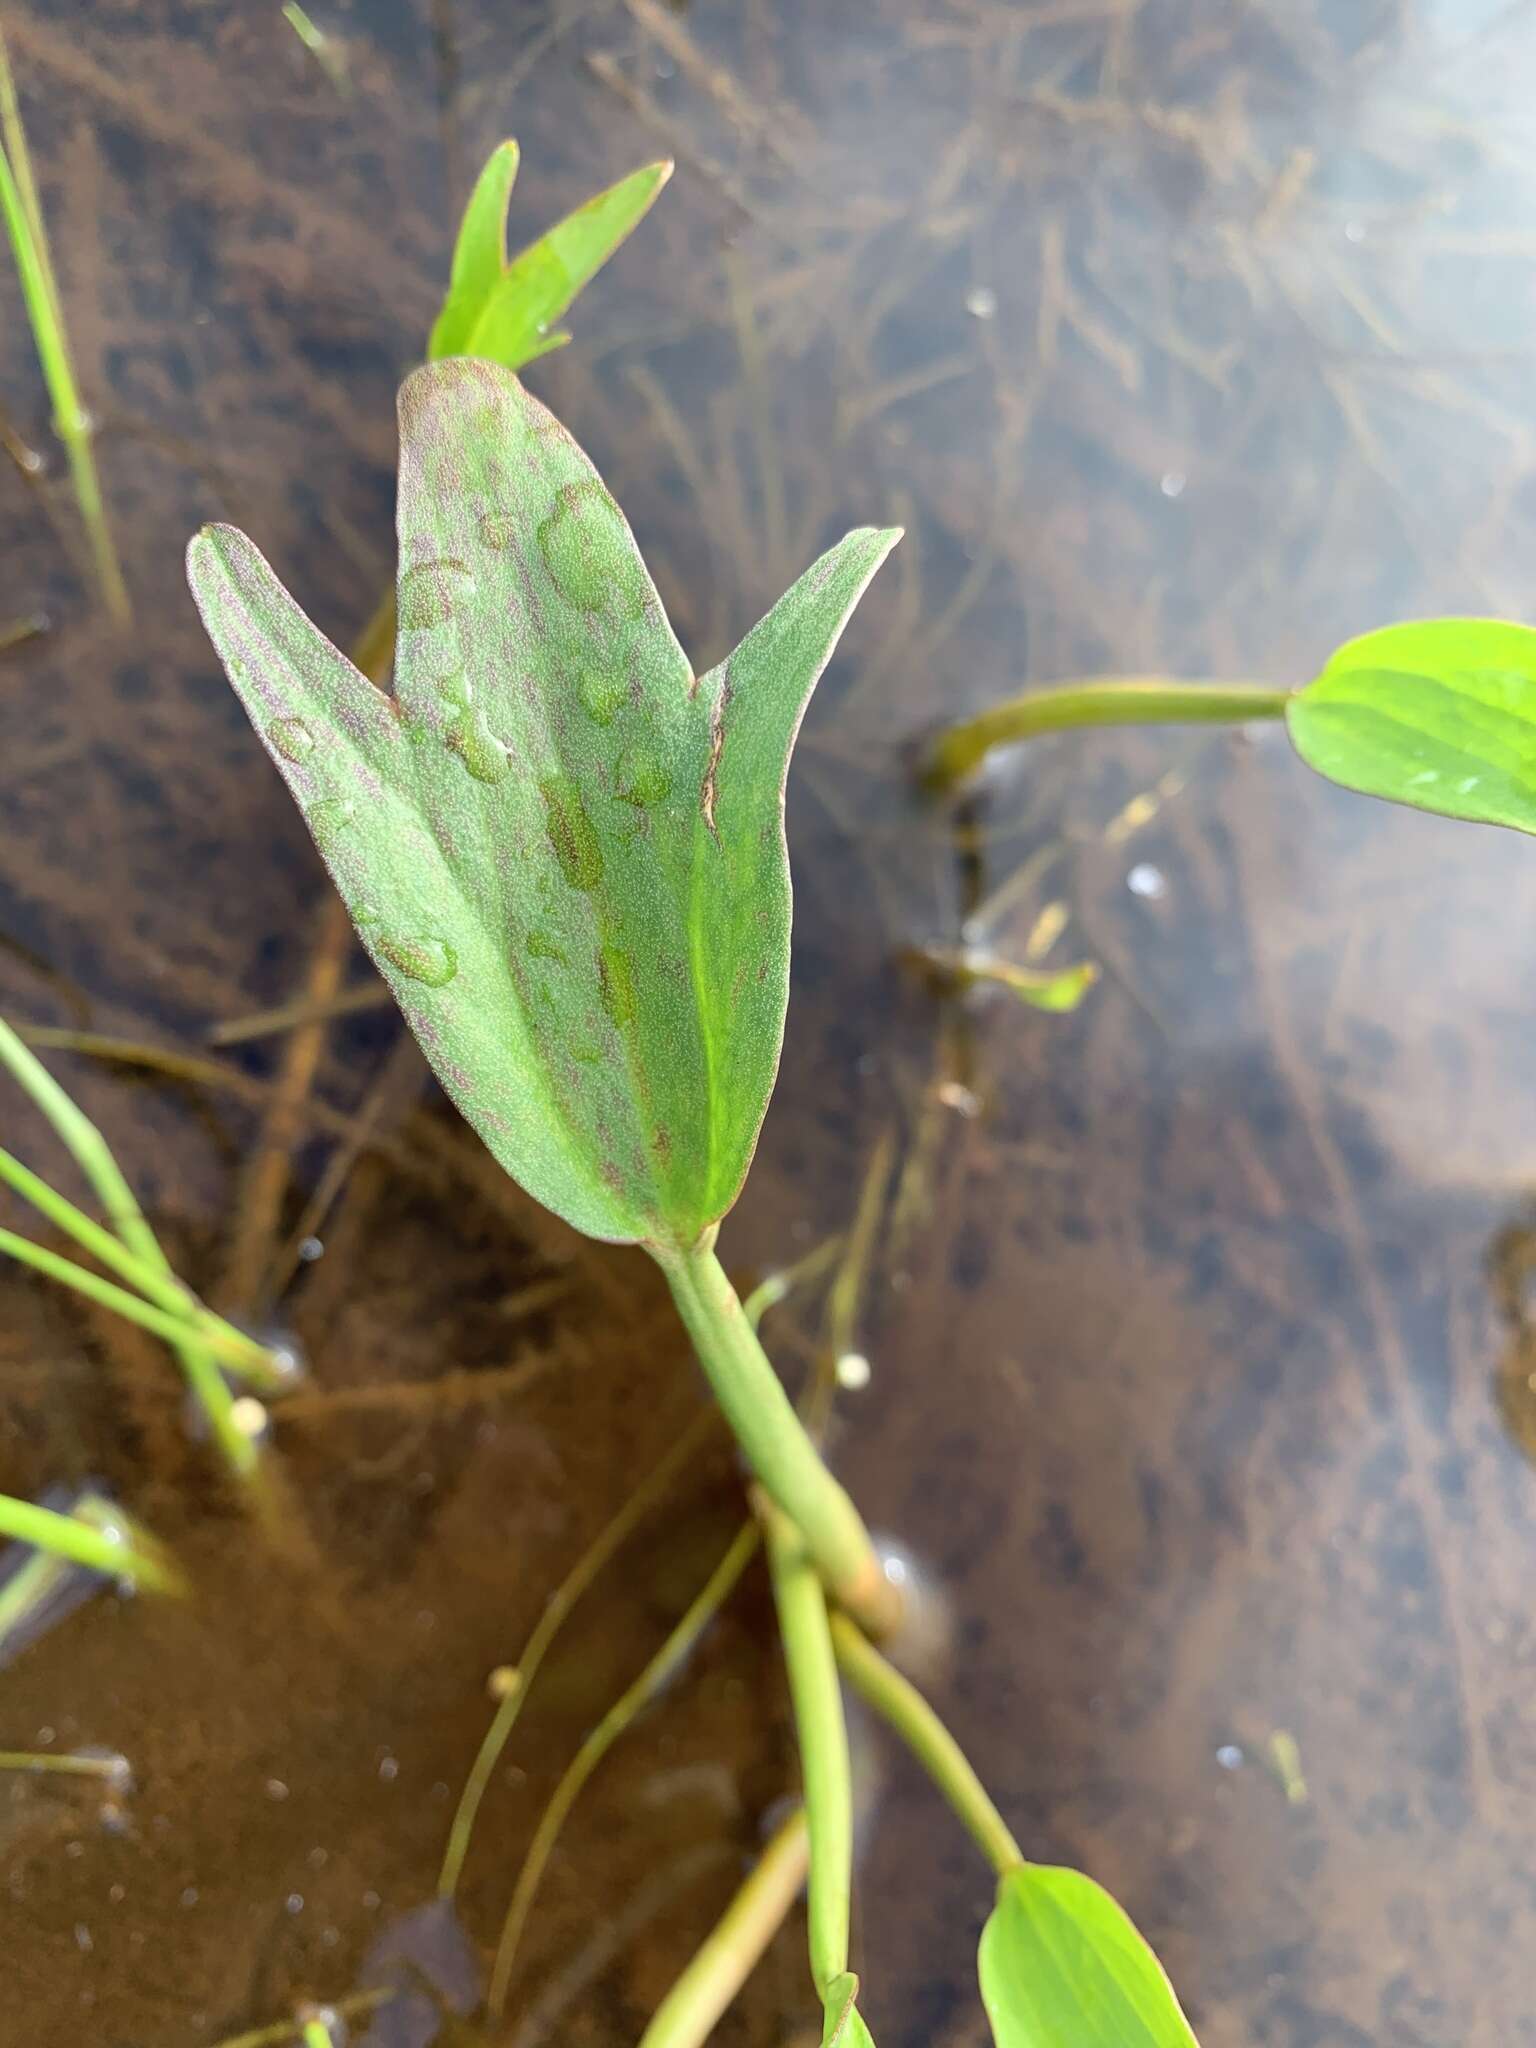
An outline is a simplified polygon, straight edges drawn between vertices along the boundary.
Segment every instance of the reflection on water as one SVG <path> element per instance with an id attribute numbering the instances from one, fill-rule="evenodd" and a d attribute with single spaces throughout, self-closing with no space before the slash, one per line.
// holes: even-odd
<path id="1" fill-rule="evenodd" d="M 701 668 L 846 524 L 897 518 L 909 529 L 812 712 L 792 786 L 797 983 L 783 1081 L 728 1254 L 770 1267 L 845 1226 L 878 1136 L 901 1147 L 857 1334 L 871 1384 L 846 1400 L 840 1456 L 871 1513 L 942 1575 L 957 1615 L 944 1703 L 1031 1851 L 1082 1863 L 1116 1890 L 1165 1952 L 1206 2043 L 1508 2045 L 1536 2028 L 1522 1933 L 1536 1900 L 1536 1718 L 1529 1702 L 1536 1503 L 1507 1347 L 1527 1326 L 1487 1248 L 1525 1204 L 1535 1063 L 1531 849 L 1512 837 L 1394 813 L 1307 779 L 1275 733 L 1063 737 L 1003 767 L 959 829 L 904 793 L 905 736 L 1020 685 L 1097 670 L 1298 679 L 1346 634 L 1390 617 L 1459 607 L 1527 614 L 1536 529 L 1530 12 L 1501 5 L 1202 5 L 986 0 L 859 8 L 606 5 L 337 9 L 348 96 L 280 18 L 156 5 L 29 6 L 7 19 L 137 621 L 118 638 L 92 612 L 69 556 L 67 502 L 0 471 L 5 625 L 43 608 L 55 630 L 0 650 L 8 856 L 0 865 L 0 989 L 9 1012 L 201 1056 L 210 1027 L 363 979 L 330 938 L 314 854 L 214 670 L 180 582 L 184 535 L 211 513 L 240 521 L 339 640 L 361 629 L 388 574 L 393 388 L 433 314 L 449 220 L 475 163 L 508 127 L 524 144 L 515 223 L 528 229 L 663 146 L 680 171 L 640 237 L 575 309 L 576 343 L 532 372 L 626 504 L 688 650 Z M 192 1612 L 91 1603 L 4 1673 L 3 1740 L 120 1748 L 135 1766 L 131 1829 L 107 1836 L 31 1783 L 5 1788 L 17 2003 L 39 2048 L 110 2037 L 188 2048 L 349 1986 L 380 1927 L 430 1897 L 448 1808 L 484 1725 L 483 1682 L 696 1397 L 645 1275 L 532 1216 L 434 1111 L 383 1014 L 338 1025 L 300 1087 L 283 1038 L 241 1047 L 235 1083 L 78 1058 L 67 1068 L 200 1286 L 248 1312 L 292 1231 L 324 1241 L 283 1300 L 313 1376 L 272 1419 L 291 1494 L 286 1551 L 266 1554 L 219 1495 L 155 1350 L 5 1275 L 3 1483 L 25 1491 L 95 1472 L 186 1555 L 202 1591 Z M 529 1939 L 527 2037 L 631 2040 L 758 1839 L 789 1754 L 763 1607 L 747 1600 L 591 1791 Z M 568 1750 L 686 1605 L 734 1505 L 723 1457 L 625 1561 L 540 1683 L 460 1904 L 473 1937 L 491 1942 L 517 1857 Z M 894 1765 L 864 1874 L 862 1965 L 884 2048 L 976 2038 L 972 1951 L 986 1883 L 912 1774 Z M 933 1002 L 895 955 L 963 939 L 1014 958 L 1095 959 L 1104 977 L 1073 1018 Z M 732 2040 L 775 2041 L 805 2017 L 804 1962 L 791 1936 L 756 1981 Z M 45 404 L 15 310 L 0 341 L 7 424 L 43 440 Z M 724 1757 L 731 1791 L 655 1806 L 648 1784 Z M 339 1148 L 358 1159 L 322 1228 L 304 1208 Z"/>

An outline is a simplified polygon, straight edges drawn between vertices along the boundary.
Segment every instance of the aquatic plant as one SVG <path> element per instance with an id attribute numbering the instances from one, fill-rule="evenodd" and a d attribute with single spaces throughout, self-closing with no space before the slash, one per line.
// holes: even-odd
<path id="1" fill-rule="evenodd" d="M 1187 682 L 1165 677 L 1094 678 L 1032 690 L 942 731 L 926 745 L 921 772 L 935 790 L 954 790 L 997 750 L 1051 732 L 1094 726 L 1282 720 L 1297 754 L 1319 774 L 1350 789 L 1448 817 L 1536 832 L 1536 628 L 1495 619 L 1450 617 L 1385 626 L 1352 638 L 1335 651 L 1312 681 L 1294 690 L 1265 685 Z"/>
<path id="2" fill-rule="evenodd" d="M 565 428 L 497 362 L 449 354 L 413 373 L 400 392 L 399 564 L 394 695 L 385 696 L 306 618 L 248 537 L 228 526 L 207 527 L 187 550 L 190 587 L 231 682 L 297 802 L 362 939 L 443 1086 L 507 1172 L 547 1207 L 590 1236 L 642 1246 L 659 1264 L 716 1397 L 755 1474 L 803 1764 L 812 1974 L 829 2042 L 868 2039 L 847 1965 L 853 1800 L 836 1649 L 868 1677 L 875 1638 L 898 1630 L 901 1601 L 861 1518 L 788 1399 L 715 1252 L 717 1231 L 744 1183 L 778 1067 L 788 993 L 791 906 L 783 806 L 790 755 L 806 704 L 852 610 L 899 533 L 857 528 L 818 560 L 717 668 L 697 678 L 677 642 L 621 511 Z M 1192 2042 L 1167 1980 L 1124 1916 L 1086 1879 L 1035 1869 L 996 1820 L 983 1831 L 1003 1887 L 982 1953 L 983 1992 L 1004 2048 L 1058 2041 L 1064 2011 L 1080 2048 Z M 561 1814 L 614 1735 L 660 1681 L 748 1562 L 757 1532 L 749 1524 L 670 1639 L 583 1749 L 535 1845 L 509 1914 L 490 2001 L 499 2010 L 521 1921 Z M 888 1716 L 973 1828 L 985 1794 L 916 1694 L 884 1687 Z M 682 1987 L 650 2048 L 685 2048 L 727 1970 L 713 1951 L 707 1998 Z M 749 1899 L 733 1923 L 749 1934 L 761 1921 Z"/>

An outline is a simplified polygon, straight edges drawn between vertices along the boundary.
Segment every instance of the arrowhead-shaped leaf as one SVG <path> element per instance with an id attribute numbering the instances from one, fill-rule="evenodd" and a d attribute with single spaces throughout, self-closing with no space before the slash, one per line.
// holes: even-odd
<path id="1" fill-rule="evenodd" d="M 510 375 L 488 362 L 455 357 L 417 371 L 402 388 L 396 698 L 385 698 L 309 623 L 245 535 L 209 527 L 189 547 L 192 591 L 232 682 L 295 797 L 366 944 L 445 1087 L 508 1172 L 544 1204 L 595 1237 L 690 1244 L 731 1206 L 743 1182 L 775 1076 L 787 999 L 791 905 L 782 806 L 789 755 L 806 702 L 852 608 L 898 534 L 860 528 L 817 561 L 719 668 L 695 681 L 619 509 L 570 435 Z"/>
<path id="2" fill-rule="evenodd" d="M 979 1970 L 982 1996 L 997 2048 L 1197 2048 L 1195 2037 L 1156 1955 L 1112 1897 L 1084 1874 L 1070 1869 L 1026 1864 L 1006 1874 L 980 1941 Z"/>
<path id="3" fill-rule="evenodd" d="M 1387 627 L 1349 641 L 1333 655 L 1317 679 L 1292 697 L 1285 712 L 1292 741 L 1304 760 L 1321 774 L 1350 788 L 1449 816 L 1536 832 L 1536 629 L 1495 620 L 1449 618 Z"/>
<path id="4" fill-rule="evenodd" d="M 860 1980 L 852 1973 L 844 1973 L 829 1986 L 824 1997 L 824 2027 L 822 2048 L 875 2048 L 869 2030 L 857 2009 L 856 2002 Z"/>

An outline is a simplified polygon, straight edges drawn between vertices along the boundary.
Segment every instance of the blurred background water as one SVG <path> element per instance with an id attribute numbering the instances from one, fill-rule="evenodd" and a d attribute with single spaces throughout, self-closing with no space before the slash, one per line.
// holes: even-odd
<path id="1" fill-rule="evenodd" d="M 953 1645 L 933 1689 L 1033 1855 L 1082 1864 L 1115 1890 L 1164 1954 L 1206 2048 L 1501 2048 L 1536 2036 L 1528 1928 L 1536 1905 L 1536 1345 L 1527 1331 L 1536 867 L 1523 840 L 1377 807 L 1309 779 L 1276 733 L 1096 735 L 1045 742 L 994 774 L 964 829 L 909 796 L 902 743 L 1026 684 L 1102 670 L 1302 680 L 1353 630 L 1454 608 L 1529 616 L 1536 541 L 1536 9 L 1402 0 L 935 0 L 828 9 L 798 1 L 328 4 L 321 64 L 275 6 L 57 0 L 7 9 L 7 31 L 135 620 L 113 628 L 75 563 L 68 496 L 0 459 L 0 626 L 42 610 L 50 630 L 0 654 L 0 997 L 8 1016 L 226 1062 L 222 1076 L 59 1054 L 195 1284 L 226 1308 L 294 1333 L 313 1373 L 273 1425 L 295 1512 L 281 1555 L 257 1542 L 186 1435 L 165 1360 L 9 1271 L 0 1275 L 0 1482 L 19 1492 L 96 1474 L 176 1545 L 199 1576 L 192 1611 L 92 1602 L 0 1673 L 0 1746 L 105 1744 L 135 1766 L 123 1816 L 33 1781 L 0 1787 L 9 2004 L 30 2043 L 200 2045 L 350 1987 L 379 1930 L 430 1894 L 448 1811 L 485 1722 L 484 1675 L 513 1654 L 560 1575 L 698 1403 L 690 1368 L 639 1258 L 578 1245 L 507 1189 L 438 1105 L 384 1010 L 208 1054 L 210 1030 L 368 977 L 332 940 L 320 866 L 201 639 L 181 575 L 184 539 L 206 517 L 235 519 L 340 643 L 358 633 L 392 572 L 393 387 L 422 351 L 463 195 L 496 140 L 520 138 L 514 244 L 649 155 L 678 159 L 655 214 L 573 310 L 574 344 L 530 371 L 624 503 L 695 665 L 715 660 L 824 544 L 864 520 L 908 527 L 813 706 L 790 787 L 796 982 L 781 1087 L 725 1253 L 743 1274 L 781 1264 L 847 1225 L 874 1163 L 890 1167 L 856 1335 L 872 1381 L 845 1401 L 838 1461 L 878 1525 L 898 1531 L 948 1591 Z M 519 1972 L 517 2041 L 630 2041 L 729 1891 L 793 1765 L 762 1592 L 733 1605 L 687 1679 L 616 1755 L 569 1830 Z M 473 1938 L 490 1942 L 534 1818 L 568 1753 L 688 1600 L 735 1512 L 730 1460 L 714 1455 L 573 1627 L 494 1787 L 460 1904 Z M 914 1772 L 873 1741 L 879 1787 L 861 1866 L 859 1955 L 882 2048 L 979 2041 L 972 1955 L 988 1884 Z M 1075 1017 L 938 1006 L 898 959 L 963 927 L 1006 953 L 1095 958 L 1104 978 Z M 800 1937 L 787 1931 L 720 2040 L 810 2039 Z M 9 273 L 0 374 L 7 431 L 46 447 L 48 410 Z M 306 1263 L 283 1249 L 340 1144 L 359 1151 Z M 781 1321 L 774 1347 L 791 1371 L 826 1337 L 813 1304 Z M 5 1110 L 6 1142 L 55 1165 L 29 1114 Z"/>

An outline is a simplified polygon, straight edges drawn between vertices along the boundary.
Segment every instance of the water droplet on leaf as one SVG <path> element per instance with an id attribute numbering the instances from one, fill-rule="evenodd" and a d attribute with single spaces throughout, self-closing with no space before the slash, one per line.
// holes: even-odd
<path id="1" fill-rule="evenodd" d="M 615 771 L 615 794 L 622 800 L 641 808 L 648 808 L 664 800 L 671 790 L 671 777 L 665 764 L 657 754 L 647 748 L 631 748 L 621 755 Z"/>
<path id="2" fill-rule="evenodd" d="M 385 936 L 378 941 L 378 950 L 385 960 L 404 976 L 433 988 L 445 986 L 455 978 L 458 966 L 457 955 L 450 944 L 433 936 L 403 937 Z"/>
<path id="3" fill-rule="evenodd" d="M 328 851 L 351 823 L 355 815 L 355 805 L 350 799 L 326 798 L 314 804 L 306 814 L 310 831 L 321 852 Z"/>
<path id="4" fill-rule="evenodd" d="M 314 734 L 308 725 L 298 718 L 285 717 L 275 720 L 269 729 L 269 736 L 277 752 L 288 762 L 297 763 L 305 759 L 314 749 L 316 742 Z"/>
<path id="5" fill-rule="evenodd" d="M 470 775 L 482 783 L 493 786 L 505 777 L 510 766 L 510 759 L 506 749 L 490 731 L 478 706 L 469 706 L 456 719 L 446 735 L 446 744 L 459 758 Z"/>
<path id="6" fill-rule="evenodd" d="M 429 630 L 446 624 L 454 615 L 462 600 L 474 592 L 474 580 L 465 564 L 454 558 L 446 557 L 417 565 L 406 572 L 400 582 L 398 597 L 399 625 L 406 630 Z"/>
<path id="7" fill-rule="evenodd" d="M 647 606 L 647 582 L 617 504 L 599 481 L 593 479 L 561 487 L 556 508 L 538 527 L 538 545 L 550 575 L 563 596 L 576 608 L 589 612 L 612 610 L 633 619 L 643 615 Z"/>

